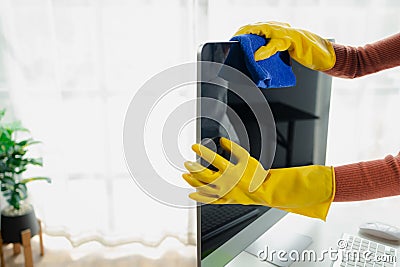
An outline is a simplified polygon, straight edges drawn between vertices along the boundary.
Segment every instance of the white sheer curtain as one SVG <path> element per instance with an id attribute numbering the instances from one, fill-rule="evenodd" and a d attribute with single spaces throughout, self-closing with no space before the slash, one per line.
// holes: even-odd
<path id="1" fill-rule="evenodd" d="M 400 21 L 400 2 L 395 0 L 388 1 L 372 0 L 368 1 L 348 0 L 339 1 L 307 0 L 274 1 L 246 0 L 208 0 L 178 1 L 147 0 L 135 1 L 111 0 L 74 0 L 0 0 L 0 101 L 31 130 L 35 138 L 44 141 L 35 151 L 44 156 L 45 168 L 31 171 L 54 178 L 51 185 L 31 184 L 30 188 L 37 211 L 45 222 L 47 234 L 66 235 L 76 246 L 88 240 L 98 240 L 110 246 L 135 241 L 155 247 L 169 237 L 179 240 L 178 244 L 194 244 L 194 232 L 193 213 L 187 210 L 175 209 L 159 204 L 140 191 L 129 176 L 125 166 L 122 151 L 122 127 L 125 111 L 133 94 L 151 76 L 172 65 L 194 60 L 198 44 L 208 40 L 228 40 L 241 25 L 253 22 L 272 20 L 289 22 L 296 27 L 308 29 L 322 36 L 333 38 L 340 44 L 363 45 L 399 31 Z M 327 163 L 334 165 L 362 160 L 382 157 L 388 153 L 396 154 L 400 147 L 400 125 L 395 122 L 400 100 L 400 79 L 398 68 L 355 80 L 334 79 L 332 100 Z"/>
<path id="2" fill-rule="evenodd" d="M 150 77 L 170 66 L 195 59 L 192 16 L 194 2 L 177 0 L 169 1 L 94 1 L 0 0 L 1 37 L 1 72 L 5 76 L 1 86 L 4 93 L 2 101 L 12 115 L 22 121 L 36 139 L 43 141 L 33 152 L 43 156 L 45 167 L 30 171 L 51 177 L 54 182 L 50 185 L 39 183 L 30 185 L 31 196 L 37 212 L 46 225 L 45 230 L 48 235 L 64 235 L 75 245 L 94 240 L 110 246 L 133 242 L 138 242 L 146 246 L 157 247 L 168 239 L 175 239 L 168 248 L 195 244 L 193 210 L 172 208 L 159 203 L 150 198 L 137 187 L 129 175 L 123 156 L 122 141 L 123 120 L 129 103 L 136 90 Z M 175 179 L 182 180 L 179 174 Z"/>

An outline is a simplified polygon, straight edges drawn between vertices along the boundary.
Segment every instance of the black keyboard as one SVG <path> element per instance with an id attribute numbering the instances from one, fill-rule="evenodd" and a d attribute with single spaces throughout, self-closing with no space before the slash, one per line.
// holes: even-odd
<path id="1" fill-rule="evenodd" d="M 251 218 L 256 216 L 260 213 L 259 209 L 255 206 L 235 205 L 201 205 L 201 237 L 202 241 L 209 239 Z"/>

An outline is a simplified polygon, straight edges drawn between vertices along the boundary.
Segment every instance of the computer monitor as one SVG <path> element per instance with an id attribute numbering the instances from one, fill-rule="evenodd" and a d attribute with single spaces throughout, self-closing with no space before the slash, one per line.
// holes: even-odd
<path id="1" fill-rule="evenodd" d="M 261 156 L 261 143 L 263 132 L 272 130 L 269 124 L 257 121 L 251 107 L 261 104 L 256 100 L 252 103 L 246 103 L 239 97 L 223 86 L 219 86 L 207 81 L 217 77 L 211 77 L 206 65 L 199 67 L 198 100 L 197 142 L 204 141 L 218 143 L 218 137 L 227 137 L 247 148 L 251 156 L 259 160 L 264 166 L 276 168 L 317 164 L 324 164 L 325 160 L 331 88 L 331 78 L 323 73 L 310 70 L 293 61 L 292 66 L 297 79 L 295 87 L 272 89 L 259 89 L 266 100 L 272 113 L 276 131 L 276 148 L 273 155 L 265 154 Z M 259 237 L 286 215 L 284 211 L 272 208 L 259 206 L 225 205 L 202 205 L 197 207 L 197 232 L 198 266 L 224 266 L 250 245 Z M 214 62 L 224 64 L 231 48 L 240 44 L 236 42 L 214 42 L 203 44 L 200 48 L 198 54 L 198 62 Z M 235 119 L 231 118 L 228 109 L 237 114 L 244 126 L 248 136 L 248 140 L 242 140 L 241 136 L 235 134 L 237 128 L 241 127 Z M 229 217 L 227 225 L 221 227 L 218 222 L 227 218 L 244 207 L 249 211 L 239 211 L 246 214 L 240 215 L 240 219 Z M 226 104 L 227 108 L 221 108 L 221 105 L 213 105 L 201 100 L 208 98 Z M 215 114 L 212 119 L 202 115 L 206 114 Z M 228 81 L 229 87 L 235 81 Z M 216 148 L 221 155 L 220 148 Z M 219 72 L 213 72 L 218 76 Z"/>

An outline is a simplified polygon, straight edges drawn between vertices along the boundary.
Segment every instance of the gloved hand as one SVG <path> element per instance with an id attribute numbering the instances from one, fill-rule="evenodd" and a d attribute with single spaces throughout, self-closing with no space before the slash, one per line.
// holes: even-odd
<path id="1" fill-rule="evenodd" d="M 189 195 L 192 199 L 202 203 L 221 204 L 264 205 L 311 217 L 319 218 L 325 220 L 331 203 L 334 197 L 335 189 L 334 172 L 332 167 L 318 166 L 310 166 L 265 170 L 262 165 L 243 148 L 237 144 L 225 138 L 220 138 L 220 145 L 238 160 L 236 165 L 204 146 L 196 144 L 191 147 L 201 157 L 216 167 L 219 171 L 212 171 L 195 162 L 185 162 L 185 167 L 190 173 L 183 174 L 183 178 L 192 186 L 197 188 L 196 192 Z"/>
<path id="2" fill-rule="evenodd" d="M 276 22 L 266 22 L 247 25 L 240 28 L 234 35 L 251 34 L 261 35 L 270 40 L 266 45 L 258 49 L 255 54 L 255 60 L 257 61 L 265 59 L 275 54 L 276 52 L 288 50 L 291 57 L 299 63 L 311 69 L 322 71 L 331 69 L 334 65 L 336 60 L 336 56 L 331 42 L 305 30 L 291 28 L 289 24 Z"/>

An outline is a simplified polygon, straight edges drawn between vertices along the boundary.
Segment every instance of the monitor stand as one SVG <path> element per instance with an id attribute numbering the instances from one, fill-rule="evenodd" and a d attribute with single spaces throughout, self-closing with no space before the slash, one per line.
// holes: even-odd
<path id="1" fill-rule="evenodd" d="M 295 233 L 271 233 L 267 232 L 261 236 L 248 247 L 244 250 L 247 252 L 258 258 L 258 260 L 262 261 L 266 261 L 278 266 L 284 267 L 288 266 L 294 262 L 294 260 L 302 260 L 302 253 L 312 242 L 312 238 L 308 236 Z"/>

